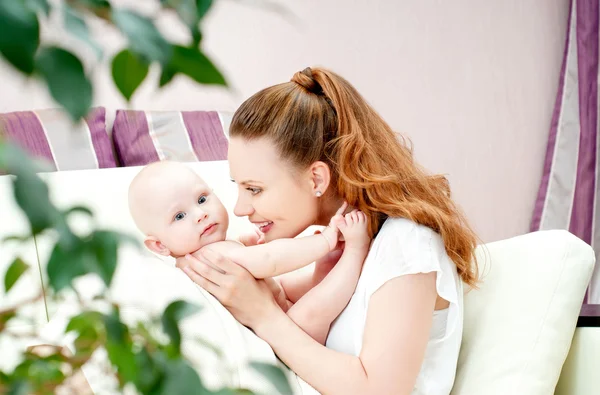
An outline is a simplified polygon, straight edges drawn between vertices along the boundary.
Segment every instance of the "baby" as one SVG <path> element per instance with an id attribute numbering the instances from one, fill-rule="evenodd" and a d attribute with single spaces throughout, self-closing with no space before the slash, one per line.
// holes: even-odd
<path id="1" fill-rule="evenodd" d="M 161 161 L 146 166 L 134 178 L 129 189 L 129 208 L 136 225 L 146 236 L 144 243 L 151 251 L 164 256 L 179 257 L 194 253 L 208 246 L 212 249 L 242 266 L 258 279 L 265 279 L 287 273 L 308 265 L 334 250 L 338 241 L 338 231 L 345 237 L 345 248 L 339 261 L 326 277 L 293 304 L 286 299 L 277 301 L 294 322 L 317 341 L 324 344 L 331 324 L 346 306 L 355 289 L 369 245 L 366 215 L 356 210 L 344 216 L 341 215 L 346 207 L 345 203 L 322 233 L 294 239 L 278 239 L 265 244 L 259 244 L 259 233 L 234 241 L 226 238 L 229 220 L 225 207 L 204 181 L 188 167 L 178 162 Z"/>

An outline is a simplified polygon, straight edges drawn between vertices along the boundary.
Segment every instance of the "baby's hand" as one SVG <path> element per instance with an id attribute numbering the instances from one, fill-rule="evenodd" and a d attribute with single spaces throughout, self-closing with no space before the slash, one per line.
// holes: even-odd
<path id="1" fill-rule="evenodd" d="M 339 232 L 337 226 L 332 223 L 330 223 L 321 233 L 322 236 L 324 236 L 329 245 L 329 251 L 331 251 L 335 250 L 338 243 Z"/>
<path id="2" fill-rule="evenodd" d="M 329 244 L 329 250 L 331 251 L 335 250 L 338 244 L 339 232 L 337 224 L 343 217 L 343 213 L 346 209 L 348 205 L 345 201 L 333 217 L 331 219 L 329 225 L 320 233 L 325 237 Z"/>
<path id="3" fill-rule="evenodd" d="M 335 224 L 344 237 L 345 241 L 345 249 L 360 249 L 361 251 L 368 250 L 370 242 L 370 239 L 368 233 L 368 223 L 366 215 L 362 211 L 354 210 L 342 217 L 341 215 L 335 217 Z"/>
<path id="4" fill-rule="evenodd" d="M 239 241 L 245 246 L 252 246 L 262 244 L 264 244 L 264 234 L 257 229 L 255 229 L 254 232 L 243 234 L 239 237 Z"/>

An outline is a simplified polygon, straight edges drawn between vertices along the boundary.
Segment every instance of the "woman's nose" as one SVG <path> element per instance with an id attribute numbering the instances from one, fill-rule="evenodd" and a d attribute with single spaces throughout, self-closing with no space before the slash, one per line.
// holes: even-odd
<path id="1" fill-rule="evenodd" d="M 238 198 L 234 207 L 234 214 L 239 217 L 248 216 L 250 216 L 253 212 L 254 211 L 252 206 L 250 202 L 246 201 L 239 197 Z"/>

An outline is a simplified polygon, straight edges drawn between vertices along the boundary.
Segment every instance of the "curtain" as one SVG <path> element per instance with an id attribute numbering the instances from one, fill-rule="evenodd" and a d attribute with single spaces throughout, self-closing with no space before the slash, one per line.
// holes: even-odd
<path id="1" fill-rule="evenodd" d="M 549 134 L 542 178 L 535 206 L 531 227 L 531 231 L 550 229 L 566 229 L 593 247 L 598 260 L 600 253 L 600 210 L 599 176 L 600 172 L 598 87 L 599 69 L 599 0 L 572 0 L 570 9 L 568 29 L 557 95 Z M 600 304 L 600 264 L 597 265 L 584 303 Z"/>

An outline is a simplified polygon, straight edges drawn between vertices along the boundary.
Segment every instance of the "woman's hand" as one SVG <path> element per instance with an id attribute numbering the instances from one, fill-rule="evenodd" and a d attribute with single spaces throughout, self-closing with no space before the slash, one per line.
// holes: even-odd
<path id="1" fill-rule="evenodd" d="M 189 255 L 177 259 L 176 266 L 184 271 L 191 280 L 217 298 L 232 314 L 239 322 L 251 328 L 266 321 L 271 313 L 281 311 L 275 300 L 271 289 L 265 280 L 257 280 L 245 269 L 241 266 L 208 248 L 202 250 L 195 253 L 199 258 Z"/>

